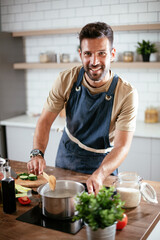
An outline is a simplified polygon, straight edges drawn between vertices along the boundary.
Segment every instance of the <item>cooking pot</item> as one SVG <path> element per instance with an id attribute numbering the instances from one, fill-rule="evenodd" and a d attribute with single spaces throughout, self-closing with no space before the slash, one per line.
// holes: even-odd
<path id="1" fill-rule="evenodd" d="M 42 214 L 47 217 L 57 219 L 63 219 L 72 218 L 75 214 L 75 197 L 78 193 L 82 193 L 85 189 L 84 185 L 78 182 L 69 180 L 57 180 L 56 183 L 56 187 L 55 191 L 52 191 L 49 186 L 49 183 L 41 185 L 37 190 L 41 197 L 42 205 Z"/>

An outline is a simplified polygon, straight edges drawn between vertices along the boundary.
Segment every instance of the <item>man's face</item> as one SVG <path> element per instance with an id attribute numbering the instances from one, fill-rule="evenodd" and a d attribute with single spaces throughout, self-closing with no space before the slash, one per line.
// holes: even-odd
<path id="1" fill-rule="evenodd" d="M 110 45 L 109 41 L 107 37 L 105 37 L 101 38 L 89 39 L 87 38 L 82 40 L 81 45 L 81 50 L 79 50 L 80 57 L 82 61 L 84 69 L 86 73 L 90 80 L 95 81 L 93 82 L 104 80 L 106 75 L 109 73 L 110 65 L 111 60 L 114 58 L 115 51 L 114 50 L 110 50 Z"/>

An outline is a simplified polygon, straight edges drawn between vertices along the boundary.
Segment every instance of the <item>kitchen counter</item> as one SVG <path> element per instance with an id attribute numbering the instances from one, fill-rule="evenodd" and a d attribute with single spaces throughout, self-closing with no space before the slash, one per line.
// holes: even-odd
<path id="1" fill-rule="evenodd" d="M 9 126 L 22 127 L 31 128 L 35 128 L 38 120 L 39 118 L 39 116 L 34 117 L 32 116 L 26 115 L 23 115 L 15 117 L 0 121 L 0 125 Z M 58 116 L 52 125 L 51 129 L 58 130 L 56 129 L 63 130 L 63 128 L 65 124 L 65 119 Z"/>
<path id="2" fill-rule="evenodd" d="M 2 240 L 6 240 L 10 239 L 15 240 L 26 240 L 31 239 L 38 240 L 43 239 L 48 240 L 52 239 L 65 240 L 70 240 L 74 239 L 79 240 L 83 240 L 87 239 L 85 226 L 75 235 L 70 234 L 57 231 L 41 227 L 31 224 L 23 222 L 16 220 L 16 218 L 36 205 L 33 201 L 29 206 L 21 206 L 17 201 L 17 209 L 16 213 L 12 214 L 7 214 L 3 213 L 2 207 L 0 207 L 0 237 Z M 156 205 L 147 204 L 143 199 L 140 204 L 137 208 L 126 210 L 128 217 L 128 223 L 126 227 L 122 230 L 116 232 L 116 240 L 133 240 L 146 239 L 150 233 L 156 225 L 160 219 L 160 182 L 154 182 L 148 181 L 156 190 L 159 203 Z M 82 182 L 86 182 L 89 175 L 78 173 L 68 170 L 61 169 L 59 168 L 47 167 L 45 171 L 49 174 L 54 174 L 57 179 L 68 179 L 77 181 Z M 22 162 L 14 161 L 10 161 L 11 167 L 17 172 L 22 172 L 27 171 L 26 167 L 26 163 Z M 112 185 L 115 182 L 116 178 L 111 176 L 106 179 L 105 185 L 108 186 Z"/>
<path id="3" fill-rule="evenodd" d="M 142 121 L 137 121 L 136 132 L 135 130 L 134 136 L 139 137 L 159 138 L 160 138 L 160 123 L 153 123 L 155 124 L 149 123 L 145 123 Z M 36 126 L 37 121 L 39 117 L 33 117 L 26 115 L 23 115 L 4 120 L 0 122 L 1 125 L 10 126 L 24 127 L 35 128 Z M 51 128 L 52 129 L 58 130 L 62 130 L 65 124 L 65 118 L 62 118 L 58 116 Z"/>

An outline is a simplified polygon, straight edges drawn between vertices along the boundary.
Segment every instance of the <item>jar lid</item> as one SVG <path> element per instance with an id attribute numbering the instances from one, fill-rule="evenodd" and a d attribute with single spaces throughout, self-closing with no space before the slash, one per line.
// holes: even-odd
<path id="1" fill-rule="evenodd" d="M 147 183 L 146 182 L 142 182 L 144 183 L 141 183 L 140 187 L 140 191 L 142 195 L 144 200 L 150 203 L 157 204 L 158 202 L 156 193 L 153 187 Z"/>

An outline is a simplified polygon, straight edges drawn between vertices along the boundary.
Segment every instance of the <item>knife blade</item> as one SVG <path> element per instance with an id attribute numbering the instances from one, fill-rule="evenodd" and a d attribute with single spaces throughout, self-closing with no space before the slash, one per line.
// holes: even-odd
<path id="1" fill-rule="evenodd" d="M 11 168 L 11 176 L 15 179 L 18 177 L 14 170 Z"/>

